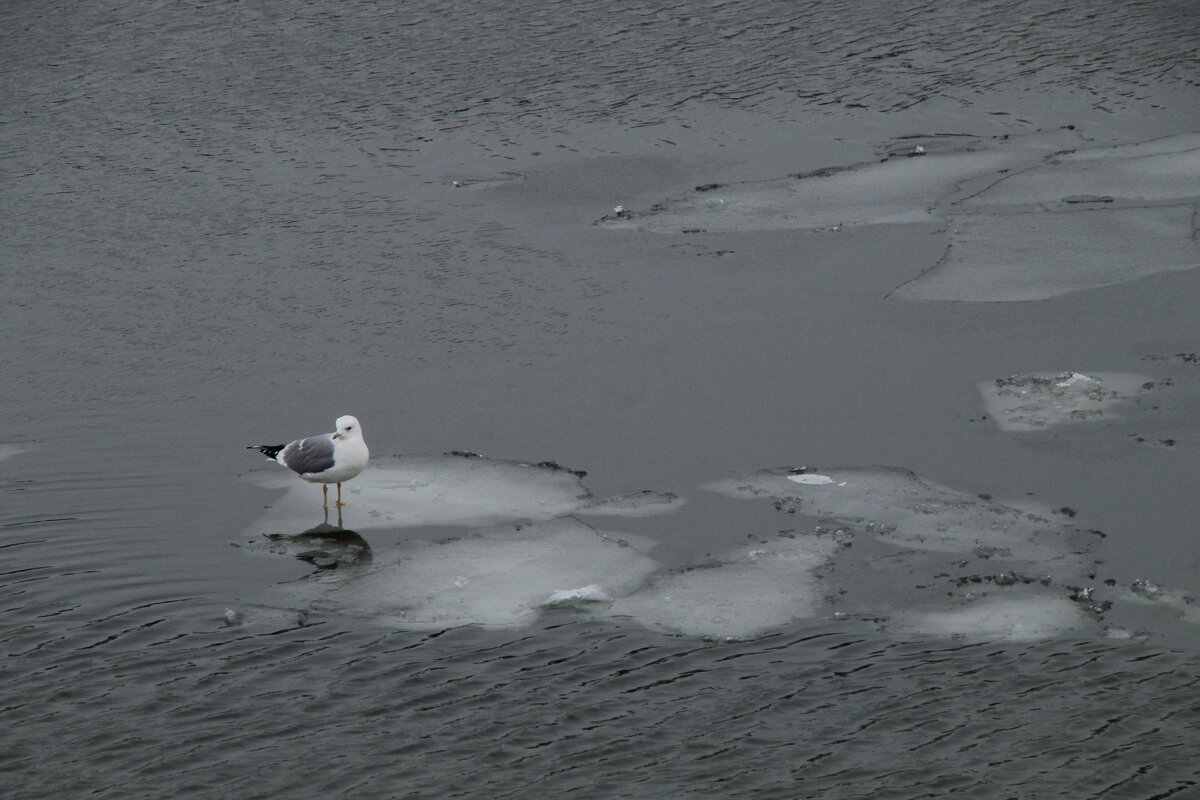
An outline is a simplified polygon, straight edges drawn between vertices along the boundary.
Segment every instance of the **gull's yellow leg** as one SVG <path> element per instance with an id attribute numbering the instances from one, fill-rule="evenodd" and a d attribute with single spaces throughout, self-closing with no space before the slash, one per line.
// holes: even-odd
<path id="1" fill-rule="evenodd" d="M 328 490 L 328 484 L 322 483 L 323 495 L 323 508 L 327 509 L 331 508 L 328 504 L 328 496 L 327 498 Z"/>
<path id="2" fill-rule="evenodd" d="M 347 505 L 342 500 L 341 493 L 341 489 L 342 485 L 339 481 L 337 484 L 337 498 L 336 507 L 340 509 L 341 508 Z"/>

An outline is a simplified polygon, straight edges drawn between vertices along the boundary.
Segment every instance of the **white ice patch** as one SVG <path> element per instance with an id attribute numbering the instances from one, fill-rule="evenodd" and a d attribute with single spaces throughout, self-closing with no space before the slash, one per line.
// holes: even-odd
<path id="1" fill-rule="evenodd" d="M 546 609 L 553 608 L 584 607 L 594 604 L 609 604 L 613 603 L 613 597 L 598 584 L 591 584 L 575 589 L 561 590 L 552 592 L 539 606 Z"/>
<path id="2" fill-rule="evenodd" d="M 992 596 L 971 600 L 963 607 L 946 611 L 905 612 L 894 617 L 888 629 L 895 633 L 930 635 L 942 637 L 962 637 L 972 640 L 1005 641 L 1034 641 L 1062 636 L 1087 625 L 1091 622 L 1075 602 L 1063 596 L 1048 594 L 1029 596 Z"/>
<path id="3" fill-rule="evenodd" d="M 1039 165 L 1002 176 L 989 187 L 955 204 L 948 218 L 949 248 L 937 267 L 898 289 L 892 296 L 905 299 L 997 302 L 1043 300 L 1070 292 L 1115 284 L 1166 271 L 1188 270 L 1200 266 L 1200 245 L 1196 237 L 1197 203 L 1200 199 L 1200 135 L 1191 134 L 1120 146 L 1084 149 L 1055 155 Z"/>
<path id="4" fill-rule="evenodd" d="M 326 573 L 321 580 L 309 579 L 280 588 L 316 609 L 370 616 L 397 628 L 420 629 L 478 625 L 490 627 L 520 627 L 531 623 L 542 608 L 563 603 L 617 597 L 636 589 L 659 564 L 630 543 L 603 535 L 571 517 L 532 524 L 520 529 L 491 529 L 443 542 L 410 542 L 403 544 L 399 559 L 390 564 L 376 564 L 362 573 Z"/>
<path id="5" fill-rule="evenodd" d="M 1078 572 L 1078 554 L 1092 547 L 1091 539 L 1070 526 L 1033 513 L 970 495 L 920 478 L 908 470 L 887 468 L 820 470 L 832 481 L 806 485 L 792 480 L 795 476 L 784 470 L 768 470 L 746 477 L 720 481 L 703 487 L 729 496 L 747 499 L 771 499 L 780 510 L 842 520 L 882 541 L 903 548 L 944 553 L 986 553 L 1002 559 L 1030 563 L 1039 574 L 1074 575 Z"/>
<path id="6" fill-rule="evenodd" d="M 1200 248 L 1194 234 L 1195 204 L 1184 204 L 1146 208 L 1108 208 L 1001 214 L 951 215 L 948 220 L 949 249 L 934 268 L 895 290 L 891 296 L 899 299 L 986 302 L 1036 301 L 1048 299 L 1062 294 L 1125 282 L 1160 272 L 1187 270 L 1200 266 Z"/>
<path id="7" fill-rule="evenodd" d="M 985 302 L 1034 301 L 1137 279 L 1160 272 L 1200 268 L 1196 218 L 1200 192 L 1200 135 L 1191 134 L 1120 146 L 1064 150 L 1079 143 L 1077 135 L 1056 131 L 1010 138 L 976 139 L 957 151 L 924 154 L 922 145 L 877 162 L 832 167 L 770 180 L 705 185 L 641 212 L 624 210 L 600 221 L 608 227 L 664 232 L 718 232 L 781 229 L 841 230 L 843 226 L 945 221 L 949 247 L 938 263 L 889 295 L 898 299 Z"/>
<path id="8" fill-rule="evenodd" d="M 794 620 L 829 614 L 876 622 L 891 618 L 897 631 L 986 638 L 1025 638 L 1056 635 L 1076 623 L 1079 609 L 1056 602 L 1054 595 L 1085 573 L 1096 537 L 1032 509 L 1004 505 L 927 481 L 903 469 L 772 469 L 705 487 L 730 497 L 770 501 L 791 526 L 772 539 L 737 548 L 685 569 L 667 570 L 648 555 L 653 543 L 632 535 L 600 532 L 569 515 L 579 513 L 637 514 L 676 508 L 680 499 L 665 493 L 636 492 L 595 503 L 575 473 L 549 467 L 454 456 L 377 459 L 347 495 L 346 523 L 356 529 L 444 525 L 450 537 L 415 531 L 374 537 L 376 553 L 362 535 L 325 524 L 307 527 L 319 510 L 319 489 L 279 470 L 278 478 L 292 488 L 257 524 L 254 533 L 282 532 L 248 548 L 297 557 L 319 568 L 307 578 L 272 587 L 263 608 L 291 607 L 301 625 L 308 614 L 328 612 L 374 620 L 391 627 L 422 629 L 462 626 L 521 627 L 553 608 L 616 616 L 674 633 L 717 639 L 744 639 L 779 630 Z M 1103 376 L 1064 372 L 1046 380 L 1056 391 L 1091 390 Z"/>
<path id="9" fill-rule="evenodd" d="M 1163 606 L 1171 609 L 1185 621 L 1194 624 L 1200 624 L 1200 605 L 1195 598 L 1177 589 L 1160 586 L 1150 581 L 1136 579 L 1124 594 L 1124 599 L 1136 603 Z"/>
<path id="10" fill-rule="evenodd" d="M 787 479 L 797 483 L 811 485 L 819 485 L 830 484 L 835 482 L 832 478 L 826 475 L 812 474 L 799 474 L 797 475 L 788 475 Z"/>
<path id="11" fill-rule="evenodd" d="M 1076 202 L 1083 198 L 1127 204 L 1175 201 L 1200 197 L 1200 134 L 1186 134 L 1126 145 L 1083 149 L 1056 156 L 1035 168 L 1008 175 L 962 204 L 974 208 L 1036 204 L 1044 206 Z"/>
<path id="12" fill-rule="evenodd" d="M 436 525 L 489 525 L 511 520 L 540 520 L 568 514 L 593 500 L 575 473 L 556 468 L 476 457 L 448 455 L 373 458 L 365 472 L 343 486 L 343 499 L 349 504 L 343 512 L 346 524 L 356 530 L 389 529 Z M 288 471 L 280 469 L 256 474 L 259 484 L 288 490 L 254 524 L 250 530 L 295 532 L 309 528 L 322 514 L 321 487 L 302 481 Z"/>
<path id="13" fill-rule="evenodd" d="M 1041 430 L 1056 425 L 1110 419 L 1117 416 L 1116 410 L 1124 401 L 1148 390 L 1152 385 L 1151 379 L 1144 375 L 1116 373 L 1084 373 L 1071 372 L 1031 374 L 978 383 L 988 414 L 1002 430 L 1011 431 Z"/>
<path id="14" fill-rule="evenodd" d="M 737 550 L 712 561 L 680 571 L 659 575 L 645 589 L 616 601 L 609 612 L 614 615 L 631 617 L 644 624 L 670 632 L 715 639 L 745 639 L 776 629 L 795 619 L 815 616 L 822 605 L 822 590 L 812 571 L 829 560 L 838 546 L 832 539 L 813 536 L 797 536 Z"/>

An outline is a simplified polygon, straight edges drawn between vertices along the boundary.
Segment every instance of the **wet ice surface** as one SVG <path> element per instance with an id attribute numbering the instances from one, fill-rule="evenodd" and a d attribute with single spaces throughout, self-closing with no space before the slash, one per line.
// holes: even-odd
<path id="1" fill-rule="evenodd" d="M 679 570 L 659 574 L 638 592 L 619 600 L 612 606 L 611 614 L 628 617 L 661 630 L 711 639 L 746 639 L 781 629 L 794 620 L 816 616 L 824 610 L 823 588 L 814 571 L 829 560 L 839 545 L 833 539 L 808 535 L 778 539 L 761 545 L 745 546 Z"/>
<path id="2" fill-rule="evenodd" d="M 834 540 L 812 536 L 790 537 L 716 556 L 703 564 L 672 572 L 651 557 L 652 541 L 629 533 L 597 530 L 568 513 L 616 519 L 674 512 L 684 504 L 676 495 L 645 490 L 594 501 L 578 474 L 559 467 L 500 461 L 474 456 L 377 458 L 344 492 L 358 529 L 393 532 L 433 526 L 453 528 L 453 535 L 404 541 L 386 562 L 375 556 L 360 534 L 325 524 L 295 535 L 262 532 L 286 530 L 312 517 L 316 498 L 311 486 L 282 475 L 290 490 L 249 527 L 251 549 L 298 557 L 318 568 L 308 579 L 286 584 L 253 604 L 276 610 L 282 605 L 304 614 L 317 610 L 367 618 L 401 630 L 467 626 L 528 627 L 545 608 L 612 606 L 609 613 L 664 630 L 708 638 L 746 639 L 818 612 L 821 592 L 812 572 L 837 549 Z M 274 486 L 282 482 L 274 473 L 256 474 L 256 481 Z"/>
<path id="3" fill-rule="evenodd" d="M 373 623 L 397 629 L 443 629 L 465 625 L 492 627 L 525 627 L 533 623 L 542 608 L 567 606 L 571 600 L 587 603 L 628 593 L 659 566 L 628 540 L 607 536 L 573 518 L 560 518 L 523 526 L 476 530 L 448 540 L 406 542 L 392 563 L 375 562 L 362 573 L 340 570 L 281 587 L 282 600 L 291 597 L 301 611 L 316 610 L 366 618 Z"/>
<path id="4" fill-rule="evenodd" d="M 485 525 L 507 520 L 538 520 L 566 514 L 592 502 L 589 492 L 581 485 L 579 475 L 558 466 L 495 460 L 473 455 L 375 457 L 362 475 L 343 485 L 343 498 L 355 511 L 355 527 L 361 530 L 388 529 L 434 525 Z M 250 527 L 257 532 L 265 528 L 287 531 L 305 528 L 321 505 L 317 488 L 280 469 L 256 473 L 254 480 L 262 485 L 287 489 L 287 493 L 273 503 L 268 511 Z"/>
<path id="5" fill-rule="evenodd" d="M 310 562 L 320 570 L 311 579 L 285 585 L 280 596 L 268 595 L 267 604 L 290 603 L 298 613 L 317 609 L 367 618 L 402 629 L 423 629 L 461 626 L 516 627 L 532 625 L 541 609 L 607 603 L 634 590 L 660 565 L 647 555 L 653 542 L 630 534 L 609 534 L 568 515 L 581 514 L 600 518 L 633 518 L 672 512 L 683 504 L 676 495 L 643 490 L 596 500 L 582 482 L 580 473 L 552 464 L 502 461 L 471 454 L 378 458 L 342 492 L 357 530 L 394 532 L 429 527 L 451 529 L 437 537 L 408 540 L 386 563 L 376 559 L 360 534 L 326 523 L 296 535 L 274 534 L 250 541 L 251 549 L 286 554 Z M 291 476 L 272 472 L 255 474 L 256 483 L 290 487 L 248 530 L 251 536 L 297 528 L 315 514 L 316 492 Z"/>
<path id="6" fill-rule="evenodd" d="M 1062 372 L 1014 376 L 979 383 L 979 388 L 989 415 L 1002 430 L 1013 431 L 1039 430 L 1063 424 L 1099 421 L 1118 417 L 1123 401 L 1153 389 L 1155 382 L 1145 375 L 1131 374 Z"/>
<path id="7" fill-rule="evenodd" d="M 1112 147 L 1084 148 L 1052 156 L 1044 164 L 1001 177 L 990 186 L 961 203 L 965 208 L 981 208 L 1032 205 L 1055 209 L 1096 202 L 1126 206 L 1136 204 L 1167 203 L 1196 198 L 1200 195 L 1200 134 L 1185 134 Z"/>
<path id="8" fill-rule="evenodd" d="M 353 515 L 358 530 L 397 529 L 430 526 L 480 526 L 511 520 L 541 520 L 572 513 L 600 516 L 639 517 L 673 512 L 683 501 L 676 495 L 648 490 L 629 492 L 598 499 L 582 484 L 582 474 L 552 462 L 522 462 L 491 459 L 475 454 L 452 453 L 440 456 L 416 455 L 374 458 L 364 473 L 343 485 L 343 498 Z M 321 504 L 317 488 L 287 471 L 272 469 L 255 472 L 251 480 L 260 486 L 287 489 L 249 529 L 287 531 L 306 527 Z"/>
<path id="9" fill-rule="evenodd" d="M 1143 603 L 1159 609 L 1165 607 L 1189 623 L 1200 624 L 1200 602 L 1193 596 L 1174 588 L 1159 586 L 1152 581 L 1136 580 L 1129 584 L 1127 593 L 1123 596 L 1128 602 Z"/>
<path id="10" fill-rule="evenodd" d="M 1068 597 L 1067 585 L 1083 580 L 1100 537 L 1039 513 L 970 495 L 922 479 L 905 469 L 771 470 L 711 484 L 707 488 L 731 497 L 771 502 L 779 511 L 824 521 L 820 524 L 853 545 L 837 552 L 835 568 L 824 576 L 832 608 L 840 615 L 876 620 L 893 635 L 952 635 L 981 640 L 1034 639 L 1094 628 L 1095 624 Z"/>
<path id="11" fill-rule="evenodd" d="M 1061 523 L 927 481 L 909 471 L 895 468 L 839 469 L 793 472 L 789 470 L 766 471 L 742 478 L 729 479 L 712 484 L 707 488 L 737 498 L 766 498 L 787 512 L 847 520 L 869 525 L 870 532 L 880 540 L 911 549 L 949 553 L 987 552 L 994 555 L 1038 564 L 1043 572 L 1074 568 L 1074 557 L 1091 548 L 1092 539 Z"/>
<path id="12" fill-rule="evenodd" d="M 967 600 L 960 609 L 937 611 L 901 611 L 891 628 L 895 632 L 938 636 L 961 637 L 979 641 L 1033 641 L 1061 636 L 1086 627 L 1090 621 L 1077 603 L 1062 595 L 1044 592 L 1022 597 L 991 597 Z"/>
<path id="13" fill-rule="evenodd" d="M 792 527 L 751 534 L 752 541 L 682 565 L 664 563 L 654 558 L 655 540 L 629 531 L 594 527 L 574 515 L 597 507 L 626 512 L 625 523 L 639 518 L 645 501 L 658 513 L 675 513 L 687 505 L 675 495 L 642 490 L 595 502 L 577 474 L 561 468 L 462 456 L 377 459 L 356 497 L 356 515 L 387 550 L 378 555 L 363 535 L 326 522 L 297 534 L 261 533 L 288 523 L 297 499 L 290 493 L 250 528 L 247 551 L 295 557 L 315 568 L 310 575 L 272 587 L 237 611 L 240 623 L 261 627 L 318 615 L 350 616 L 388 630 L 437 630 L 456 627 L 529 628 L 548 612 L 565 610 L 631 621 L 660 631 L 708 640 L 744 640 L 774 633 L 807 618 L 866 620 L 892 636 L 958 637 L 974 641 L 1024 641 L 1068 635 L 1101 635 L 1112 599 L 1092 596 L 1100 532 L 1074 526 L 1067 515 L 1027 505 L 1010 505 L 936 484 L 901 468 L 777 469 L 708 484 L 704 488 L 731 500 L 735 532 L 743 499 L 769 503 Z M 1144 603 L 1189 622 L 1197 622 L 1190 597 L 1137 580 L 1112 597 Z"/>
<path id="14" fill-rule="evenodd" d="M 604 227 L 670 233 L 710 233 L 780 229 L 804 229 L 834 233 L 846 226 L 934 222 L 945 225 L 948 246 L 942 258 L 927 271 L 898 287 L 890 296 L 901 299 L 995 302 L 1043 300 L 1071 292 L 1115 284 L 1166 271 L 1188 270 L 1200 266 L 1200 242 L 1197 235 L 1197 202 L 1200 198 L 1200 136 L 1184 135 L 1115 147 L 1077 149 L 1080 138 L 1067 130 L 1016 137 L 950 143 L 947 152 L 938 152 L 933 139 L 906 142 L 907 150 L 878 162 L 832 167 L 773 180 L 699 186 L 687 194 L 661 202 L 646 211 L 619 210 L 601 220 Z"/>
<path id="15" fill-rule="evenodd" d="M 947 218 L 949 245 L 945 255 L 930 272 L 898 288 L 891 296 L 901 299 L 1000 302 L 1044 300 L 1069 292 L 1095 288 L 1141 278 L 1158 272 L 1186 270 L 1200 266 L 1200 256 L 1195 227 L 1197 205 L 1189 204 L 1144 208 L 1108 208 L 1003 214 L 952 215 Z"/>

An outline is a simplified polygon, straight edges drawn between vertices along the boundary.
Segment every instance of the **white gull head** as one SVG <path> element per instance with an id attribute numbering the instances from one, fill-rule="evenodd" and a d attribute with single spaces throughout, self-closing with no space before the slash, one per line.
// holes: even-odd
<path id="1" fill-rule="evenodd" d="M 361 426 L 357 418 L 351 415 L 342 415 L 335 422 L 335 432 L 332 437 L 335 439 L 344 439 L 361 438 L 362 434 Z"/>

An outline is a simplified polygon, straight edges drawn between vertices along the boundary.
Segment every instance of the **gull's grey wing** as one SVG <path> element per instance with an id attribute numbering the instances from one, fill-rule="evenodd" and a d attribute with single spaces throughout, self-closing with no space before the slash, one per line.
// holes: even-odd
<path id="1" fill-rule="evenodd" d="M 291 442 L 280 452 L 279 461 L 297 473 L 304 474 L 319 473 L 334 467 L 334 443 L 329 433 Z"/>

